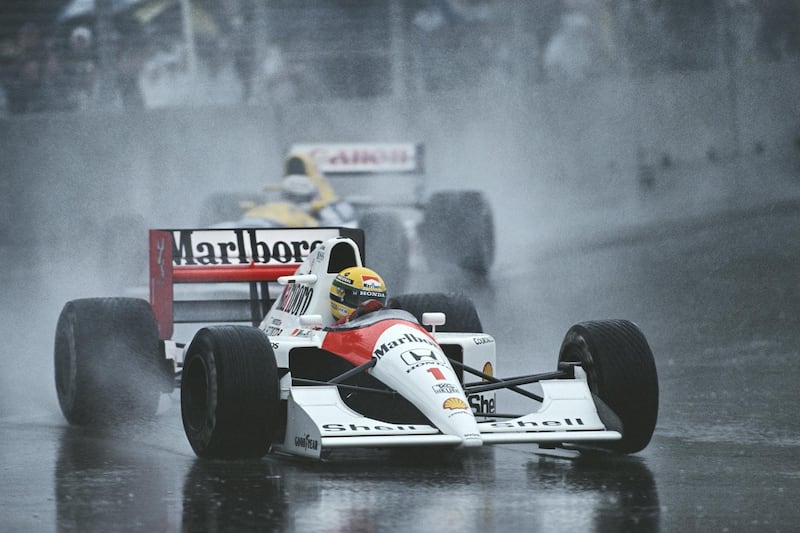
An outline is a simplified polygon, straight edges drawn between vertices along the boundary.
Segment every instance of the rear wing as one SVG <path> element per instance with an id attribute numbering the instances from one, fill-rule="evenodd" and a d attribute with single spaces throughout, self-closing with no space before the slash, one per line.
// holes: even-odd
<path id="1" fill-rule="evenodd" d="M 269 296 L 269 283 L 277 281 L 280 276 L 291 275 L 316 246 L 329 238 L 344 236 L 352 238 L 363 251 L 364 240 L 363 231 L 349 228 L 234 228 L 230 229 L 154 229 L 149 231 L 149 281 L 150 303 L 157 321 L 160 339 L 164 340 L 172 338 L 175 323 L 224 322 L 248 322 L 257 326 L 269 310 L 274 300 Z M 231 291 L 214 291 L 212 287 L 189 298 L 176 299 L 175 284 L 218 284 L 222 283 L 240 284 Z M 247 294 L 246 299 L 238 296 Z"/>
<path id="2" fill-rule="evenodd" d="M 424 172 L 424 148 L 422 143 L 406 143 L 302 143 L 290 145 L 289 153 L 302 153 L 311 156 L 317 165 L 318 170 L 326 174 L 400 173 L 420 174 Z"/>
<path id="3" fill-rule="evenodd" d="M 375 191 L 392 190 L 391 203 L 398 203 L 397 193 L 410 197 L 406 203 L 420 203 L 424 189 L 424 147 L 423 143 L 405 142 L 397 143 L 298 143 L 290 146 L 288 154 L 305 154 L 312 157 L 319 171 L 328 178 L 336 180 L 338 185 L 343 185 L 350 191 L 359 191 L 354 195 L 346 194 L 349 200 L 358 203 L 358 195 L 370 197 L 370 202 L 374 202 L 376 194 L 370 194 L 365 189 L 364 177 L 369 177 L 370 185 L 374 185 Z M 407 183 L 408 187 L 402 187 L 402 183 Z"/>

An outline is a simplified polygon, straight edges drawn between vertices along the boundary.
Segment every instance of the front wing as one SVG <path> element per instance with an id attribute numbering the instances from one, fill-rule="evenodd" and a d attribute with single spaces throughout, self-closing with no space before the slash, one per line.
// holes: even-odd
<path id="1" fill-rule="evenodd" d="M 435 426 L 424 424 L 397 424 L 363 416 L 349 408 L 342 400 L 335 385 L 327 386 L 293 387 L 287 401 L 287 423 L 284 441 L 272 447 L 275 452 L 321 458 L 325 452 L 341 448 L 376 448 L 414 446 L 461 446 L 461 436 L 445 434 Z M 477 423 L 483 444 L 532 443 L 550 447 L 566 443 L 594 442 L 619 440 L 623 436 L 617 431 L 609 430 L 600 419 L 591 393 L 585 381 L 573 379 L 555 379 L 541 382 L 544 399 L 539 410 L 519 417 L 489 420 Z"/>

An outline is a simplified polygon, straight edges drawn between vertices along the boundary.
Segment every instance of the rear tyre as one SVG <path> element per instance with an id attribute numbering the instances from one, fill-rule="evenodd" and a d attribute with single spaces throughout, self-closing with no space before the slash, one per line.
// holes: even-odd
<path id="1" fill-rule="evenodd" d="M 598 443 L 599 447 L 623 453 L 635 453 L 645 448 L 651 439 L 657 421 L 659 389 L 656 368 L 652 352 L 643 334 L 634 323 L 623 320 L 603 320 L 575 324 L 567 333 L 560 349 L 559 362 L 579 362 L 586 373 L 591 392 L 610 408 L 622 423 L 622 439 L 618 441 Z"/>
<path id="2" fill-rule="evenodd" d="M 202 458 L 226 458 L 230 459 L 255 458 L 264 456 L 277 435 L 280 422 L 280 406 L 279 381 L 275 356 L 268 337 L 260 329 L 243 326 L 216 326 L 202 329 L 195 335 L 188 349 L 183 368 L 181 388 L 181 411 L 185 433 L 195 453 Z"/>
<path id="3" fill-rule="evenodd" d="M 495 240 L 493 214 L 487 199 L 481 191 L 469 190 L 465 191 L 440 191 L 432 194 L 426 205 L 424 216 L 419 229 L 420 239 L 426 256 L 435 265 L 441 264 L 448 265 L 453 261 L 464 270 L 475 275 L 483 276 L 487 274 L 494 260 L 495 252 Z"/>
<path id="4" fill-rule="evenodd" d="M 365 233 L 366 265 L 380 274 L 391 292 L 399 293 L 404 290 L 408 279 L 410 267 L 410 248 L 404 224 L 397 213 L 390 211 L 367 211 L 359 216 L 359 226 Z"/>
<path id="5" fill-rule="evenodd" d="M 404 309 L 416 317 L 418 321 L 422 322 L 422 314 L 426 312 L 442 312 L 446 314 L 446 324 L 437 327 L 437 331 L 446 332 L 456 332 L 483 333 L 483 328 L 473 302 L 466 297 L 458 294 L 432 293 L 420 293 L 418 294 L 407 294 L 394 297 L 389 300 L 388 307 Z"/>
<path id="6" fill-rule="evenodd" d="M 157 325 L 149 304 L 143 300 L 131 298 L 92 298 L 68 301 L 61 312 L 56 329 L 54 353 L 55 381 L 58 400 L 62 411 L 69 423 L 75 425 L 124 423 L 135 419 L 152 417 L 157 409 L 161 391 L 165 389 L 166 380 L 175 378 L 167 375 L 164 359 L 160 351 Z"/>

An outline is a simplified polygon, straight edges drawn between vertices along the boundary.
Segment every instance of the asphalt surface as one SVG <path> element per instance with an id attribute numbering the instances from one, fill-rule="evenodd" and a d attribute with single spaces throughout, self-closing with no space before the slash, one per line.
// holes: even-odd
<path id="1" fill-rule="evenodd" d="M 56 269 L 41 250 L 5 254 L 0 326 L 5 343 L 0 362 L 0 531 L 460 531 L 797 531 L 800 515 L 795 499 L 800 491 L 800 435 L 798 377 L 800 286 L 800 202 L 786 198 L 684 217 L 577 232 L 557 243 L 504 251 L 487 284 L 451 272 L 443 275 L 414 274 L 416 291 L 460 289 L 475 299 L 486 331 L 497 337 L 498 375 L 553 370 L 562 338 L 572 323 L 599 318 L 627 318 L 637 323 L 646 335 L 656 358 L 661 392 L 659 420 L 652 442 L 642 453 L 621 457 L 539 452 L 533 446 L 501 446 L 472 453 L 423 456 L 376 452 L 352 452 L 318 463 L 272 458 L 242 462 L 207 462 L 196 459 L 183 435 L 178 404 L 165 396 L 159 418 L 147 425 L 111 430 L 69 428 L 59 412 L 53 387 L 52 334 L 63 299 L 84 296 L 93 281 L 63 261 Z M 515 397 L 499 397 L 513 411 Z"/>

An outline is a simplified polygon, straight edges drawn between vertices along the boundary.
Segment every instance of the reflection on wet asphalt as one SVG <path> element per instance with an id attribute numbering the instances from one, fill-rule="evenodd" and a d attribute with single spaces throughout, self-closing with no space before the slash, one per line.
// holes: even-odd
<path id="1" fill-rule="evenodd" d="M 183 503 L 181 516 L 184 530 L 193 531 L 207 531 L 278 530 L 285 529 L 289 513 L 284 486 L 284 476 L 279 466 L 269 461 L 258 461 L 222 462 L 194 460 L 183 482 Z"/>
<path id="2" fill-rule="evenodd" d="M 469 453 L 348 452 L 322 464 L 275 458 L 237 463 L 196 460 L 183 436 L 177 405 L 168 406 L 156 422 L 123 430 L 87 430 L 65 426 L 52 390 L 52 328 L 60 306 L 2 309 L 7 344 L 0 410 L 0 531 L 242 531 L 567 531 L 794 531 L 797 525 L 796 495 L 800 489 L 797 365 L 800 253 L 800 209 L 787 207 L 674 226 L 648 226 L 568 246 L 503 252 L 489 282 L 473 284 L 454 273 L 441 277 L 419 275 L 414 291 L 461 289 L 476 300 L 485 329 L 497 338 L 499 374 L 553 370 L 561 339 L 572 323 L 599 318 L 633 319 L 646 334 L 657 360 L 661 392 L 659 421 L 653 441 L 642 453 L 629 457 L 567 453 L 537 453 L 529 446 L 501 446 Z M 21 363 L 8 364 L 10 353 L 19 354 Z M 516 398 L 503 398 L 512 410 Z M 10 287 L 11 297 L 24 290 Z"/>
<path id="3" fill-rule="evenodd" d="M 112 531 L 117 529 L 157 531 L 175 530 L 181 526 L 175 515 L 175 507 L 180 505 L 180 494 L 176 488 L 174 463 L 146 444 L 131 439 L 126 429 L 91 430 L 67 427 L 62 433 L 54 470 L 56 512 L 57 525 L 63 530 L 81 531 L 88 527 L 94 530 Z"/>

